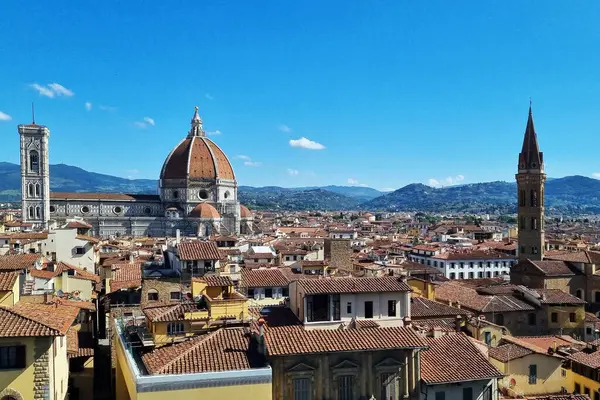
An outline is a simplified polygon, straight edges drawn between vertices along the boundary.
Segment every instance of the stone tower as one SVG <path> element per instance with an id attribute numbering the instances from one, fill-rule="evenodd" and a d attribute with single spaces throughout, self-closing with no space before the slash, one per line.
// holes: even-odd
<path id="1" fill-rule="evenodd" d="M 546 179 L 544 168 L 543 152 L 540 152 L 536 134 L 530 104 L 528 119 L 522 149 L 519 155 L 518 170 L 516 177 L 518 189 L 518 228 L 519 259 L 542 260 L 544 255 L 544 186 Z"/>
<path id="2" fill-rule="evenodd" d="M 37 125 L 34 120 L 33 124 L 19 125 L 18 130 L 20 137 L 20 153 L 22 193 L 22 221 L 34 224 L 35 227 L 46 228 L 50 212 L 49 162 L 48 153 L 48 140 L 50 133 L 49 129 L 45 126 Z"/>

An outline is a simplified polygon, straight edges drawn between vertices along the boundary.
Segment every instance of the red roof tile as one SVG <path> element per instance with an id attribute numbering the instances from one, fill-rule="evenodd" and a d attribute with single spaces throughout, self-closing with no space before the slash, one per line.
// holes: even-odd
<path id="1" fill-rule="evenodd" d="M 454 383 L 459 382 L 491 379 L 501 377 L 502 375 L 475 346 L 467 336 L 461 333 L 445 335 L 437 339 L 427 338 L 428 349 L 421 354 L 421 378 L 428 384 Z"/>
<path id="2" fill-rule="evenodd" d="M 246 269 L 242 270 L 240 286 L 243 287 L 253 288 L 260 287 L 286 287 L 289 285 L 289 281 L 279 269 L 275 268 L 270 268 L 266 269 L 252 269 L 250 270 Z"/>
<path id="3" fill-rule="evenodd" d="M 8 291 L 12 290 L 19 276 L 19 272 L 17 271 L 4 271 L 0 272 L 0 291 Z"/>
<path id="4" fill-rule="evenodd" d="M 379 277 L 351 278 L 332 278 L 310 279 L 302 279 L 298 280 L 298 285 L 301 285 L 306 294 L 347 293 L 389 292 L 407 291 L 411 291 L 410 286 L 400 278 L 396 277 Z"/>
<path id="5" fill-rule="evenodd" d="M 181 242 L 178 246 L 178 253 L 180 260 L 220 260 L 221 256 L 215 242 L 210 242 L 195 240 L 193 241 Z"/>
<path id="6" fill-rule="evenodd" d="M 39 254 L 32 254 L 28 253 L 26 254 L 6 255 L 0 256 L 0 270 L 14 270 L 31 269 L 37 261 L 43 257 Z"/>

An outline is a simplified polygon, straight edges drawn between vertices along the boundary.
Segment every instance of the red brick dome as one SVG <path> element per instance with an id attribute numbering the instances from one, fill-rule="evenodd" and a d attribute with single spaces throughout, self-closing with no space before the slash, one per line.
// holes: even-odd
<path id="1" fill-rule="evenodd" d="M 220 219 L 221 217 L 215 207 L 207 203 L 200 203 L 190 212 L 189 216 L 193 218 L 212 219 Z"/>

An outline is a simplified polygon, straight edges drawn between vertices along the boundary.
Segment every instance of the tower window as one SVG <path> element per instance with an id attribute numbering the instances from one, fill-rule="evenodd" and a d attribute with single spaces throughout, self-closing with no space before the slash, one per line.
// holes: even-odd
<path id="1" fill-rule="evenodd" d="M 519 190 L 519 206 L 525 206 L 525 195 L 524 190 Z"/>
<path id="2" fill-rule="evenodd" d="M 174 199 L 178 199 L 179 197 L 179 191 L 175 190 L 172 192 L 172 196 Z"/>
<path id="3" fill-rule="evenodd" d="M 520 224 L 519 229 L 524 230 L 526 229 L 526 218 L 524 217 L 520 217 Z"/>
<path id="4" fill-rule="evenodd" d="M 35 184 L 35 196 L 38 197 L 40 196 L 41 191 L 41 187 L 39 183 Z"/>
<path id="5" fill-rule="evenodd" d="M 538 200 L 537 191 L 534 189 L 532 189 L 530 195 L 530 201 L 531 207 L 537 207 L 538 205 Z"/>
<path id="6" fill-rule="evenodd" d="M 28 183 L 28 195 L 31 197 L 35 196 L 34 195 L 34 185 L 30 183 L 29 185 Z"/>
<path id="7" fill-rule="evenodd" d="M 31 172 L 39 172 L 39 155 L 37 151 L 36 150 L 32 150 L 29 154 L 29 168 Z"/>
<path id="8" fill-rule="evenodd" d="M 533 217 L 531 219 L 531 229 L 534 230 L 538 230 L 537 222 L 537 218 Z"/>
<path id="9" fill-rule="evenodd" d="M 28 210 L 28 215 L 30 219 L 34 218 L 34 207 L 32 206 L 30 206 Z"/>
<path id="10" fill-rule="evenodd" d="M 532 249 L 532 254 L 538 254 L 538 248 L 537 246 L 533 246 Z"/>
<path id="11" fill-rule="evenodd" d="M 41 210 L 39 206 L 38 205 L 35 209 L 35 215 L 36 219 L 42 218 L 41 217 Z"/>

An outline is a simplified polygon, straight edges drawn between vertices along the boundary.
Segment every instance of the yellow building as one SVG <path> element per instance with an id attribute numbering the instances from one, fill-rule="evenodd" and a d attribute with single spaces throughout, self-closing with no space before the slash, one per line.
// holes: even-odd
<path id="1" fill-rule="evenodd" d="M 431 300 L 435 300 L 435 286 L 432 282 L 417 278 L 413 277 L 408 277 L 407 282 L 411 287 L 412 291 L 411 296 L 416 297 L 422 297 Z"/>
<path id="2" fill-rule="evenodd" d="M 192 279 L 192 299 L 186 300 L 179 303 L 164 304 L 160 303 L 147 305 L 142 310 L 146 318 L 146 329 L 142 335 L 142 340 L 145 346 L 159 346 L 179 342 L 190 336 L 210 331 L 225 326 L 237 326 L 249 324 L 251 317 L 248 310 L 248 301 L 246 297 L 236 291 L 230 277 L 211 275 Z"/>
<path id="3" fill-rule="evenodd" d="M 596 400 L 600 399 L 600 352 L 595 345 L 590 351 L 586 350 L 574 354 L 569 357 L 570 361 L 571 369 L 568 374 L 570 383 L 568 390 L 574 393 L 588 394 L 592 400 Z"/>
<path id="4" fill-rule="evenodd" d="M 231 399 L 270 400 L 272 396 L 272 372 L 264 356 L 250 343 L 259 343 L 256 336 L 247 337 L 243 328 L 226 328 L 210 333 L 192 338 L 184 342 L 162 347 L 143 354 L 133 354 L 140 349 L 132 346 L 125 331 L 123 321 L 116 321 L 114 344 L 116 353 L 116 400 L 163 400 L 167 397 L 171 400 L 184 399 Z"/>
<path id="5" fill-rule="evenodd" d="M 9 307 L 14 305 L 18 303 L 20 296 L 19 279 L 19 275 L 20 275 L 18 271 L 4 271 L 0 273 L 0 305 Z"/>
<path id="6" fill-rule="evenodd" d="M 569 390 L 569 382 L 566 371 L 563 367 L 564 357 L 541 347 L 548 343 L 566 343 L 559 337 L 548 336 L 544 337 L 524 337 L 520 338 L 509 336 L 504 336 L 499 346 L 489 348 L 490 361 L 505 375 L 499 384 L 501 390 L 506 394 L 512 396 L 523 396 L 558 393 Z"/>
<path id="7" fill-rule="evenodd" d="M 67 352 L 67 341 L 66 336 L 72 325 L 78 313 L 78 308 L 43 304 L 33 304 L 24 303 L 11 307 L 0 306 L 0 399 L 31 400 L 64 400 L 68 392 L 69 378 L 69 364 Z"/>

